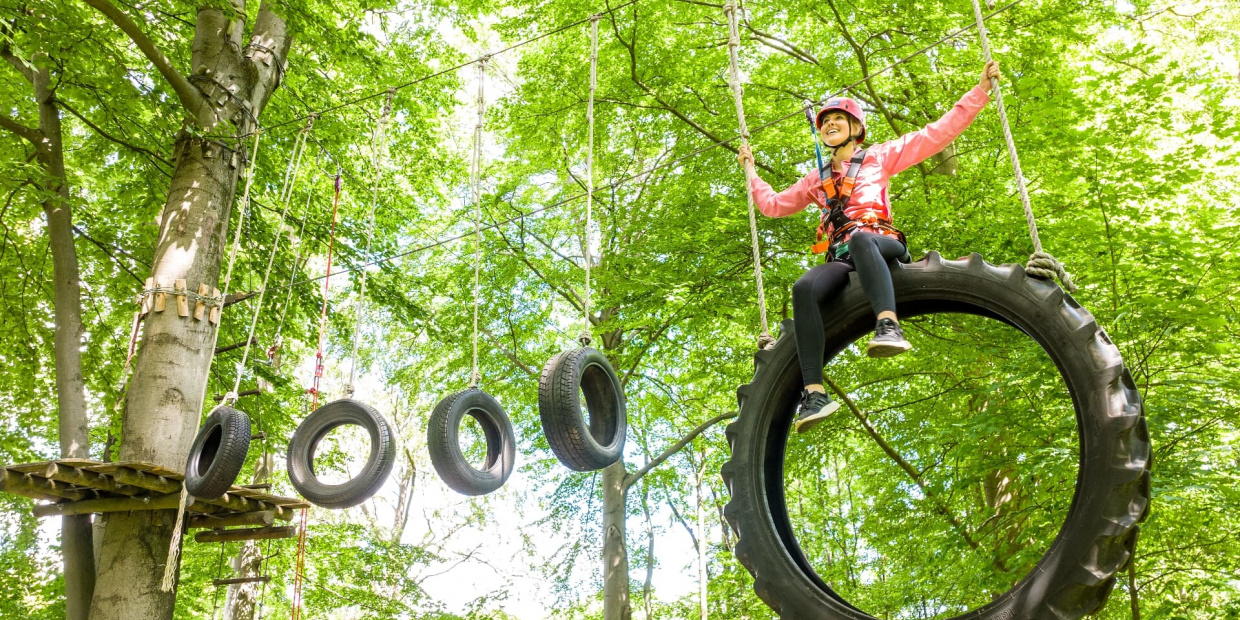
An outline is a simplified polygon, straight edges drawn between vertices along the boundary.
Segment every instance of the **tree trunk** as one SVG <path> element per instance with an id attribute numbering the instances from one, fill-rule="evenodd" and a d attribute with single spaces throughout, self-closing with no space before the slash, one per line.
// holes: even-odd
<path id="1" fill-rule="evenodd" d="M 695 510 L 696 524 L 696 543 L 697 565 L 699 584 L 699 598 L 700 620 L 708 620 L 708 580 L 706 554 L 706 536 L 703 489 L 703 478 L 706 465 L 705 455 L 703 453 L 701 466 L 697 470 L 695 478 L 696 494 Z"/>
<path id="2" fill-rule="evenodd" d="M 208 374 L 216 342 L 216 328 L 210 321 L 181 316 L 174 310 L 148 314 L 123 415 L 119 461 L 140 460 L 176 470 L 181 470 L 201 416 Z M 231 19 L 220 9 L 200 8 L 196 15 L 192 64 L 196 87 L 165 66 L 167 59 L 147 52 L 166 79 L 171 81 L 200 131 L 218 134 L 227 129 L 243 131 L 262 110 L 279 81 L 279 70 L 289 46 L 283 21 L 262 3 L 251 40 L 260 47 L 244 46 L 244 19 Z M 183 133 L 176 140 L 174 168 L 152 263 L 152 276 L 164 284 L 185 279 L 188 291 L 217 287 L 231 206 L 237 183 L 241 158 L 231 146 Z M 101 551 L 98 579 L 92 603 L 92 620 L 171 619 L 175 604 L 175 591 L 164 592 L 160 589 L 176 511 L 142 511 L 129 513 L 109 513 Z M 102 0 L 89 0 L 137 41 L 144 37 Z M 200 88 L 203 104 L 194 106 L 195 94 L 186 88 Z M 244 5 L 236 0 L 237 15 L 245 16 Z"/>
<path id="3" fill-rule="evenodd" d="M 604 620 L 629 620 L 631 616 L 627 549 L 625 540 L 627 487 L 625 483 L 626 472 L 623 458 L 603 470 L 604 594 Z"/>
<path id="4" fill-rule="evenodd" d="M 78 261 L 74 244 L 70 195 L 63 159 L 63 138 L 59 108 L 55 105 L 54 92 L 49 69 L 44 65 L 33 70 L 33 88 L 39 108 L 39 128 L 44 141 L 42 157 L 46 175 L 47 200 L 42 204 L 48 223 L 49 244 L 53 262 L 54 346 L 58 415 L 58 430 L 62 458 L 89 458 L 89 431 L 81 359 L 82 326 Z M 62 516 L 61 543 L 65 582 L 67 620 L 86 620 L 95 583 L 95 572 L 91 518 L 87 515 Z"/>

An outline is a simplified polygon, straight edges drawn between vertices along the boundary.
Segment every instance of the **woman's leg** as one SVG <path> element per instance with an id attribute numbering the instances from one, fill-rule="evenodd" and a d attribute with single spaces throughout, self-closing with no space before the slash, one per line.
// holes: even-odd
<path id="1" fill-rule="evenodd" d="M 849 251 L 856 268 L 861 284 L 869 299 L 877 317 L 876 336 L 868 343 L 866 353 L 872 357 L 888 357 L 909 350 L 911 346 L 904 337 L 895 312 L 894 290 L 888 262 L 904 254 L 906 247 L 897 238 L 867 232 L 853 234 L 849 241 Z"/>
<path id="2" fill-rule="evenodd" d="M 845 262 L 834 261 L 812 268 L 794 283 L 792 290 L 793 314 L 797 348 L 803 377 L 803 386 L 822 385 L 823 359 L 825 344 L 825 333 L 820 308 L 821 304 L 844 287 L 848 281 L 848 273 L 853 271 L 853 266 Z"/>

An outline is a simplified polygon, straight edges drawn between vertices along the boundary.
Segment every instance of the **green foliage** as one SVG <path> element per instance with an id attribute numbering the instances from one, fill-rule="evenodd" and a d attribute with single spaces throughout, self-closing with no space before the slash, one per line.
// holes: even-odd
<path id="1" fill-rule="evenodd" d="M 1099 617 L 1129 619 L 1132 583 L 1145 618 L 1237 618 L 1240 563 L 1237 296 L 1240 103 L 1235 96 L 1238 12 L 1230 3 L 1205 2 L 1200 13 L 1151 3 L 1045 1 L 1015 4 L 989 22 L 1042 240 L 1084 286 L 1077 295 L 1120 348 L 1143 394 L 1155 448 L 1154 507 L 1135 560 Z M 487 4 L 288 2 L 294 42 L 286 78 L 266 111 L 233 291 L 258 291 L 272 244 L 281 241 L 242 390 L 268 382 L 272 389 L 242 402 L 278 456 L 307 408 L 328 244 L 334 244 L 323 389 L 333 399 L 347 381 L 353 332 L 359 328 L 358 384 L 395 424 L 406 448 L 393 482 L 421 508 L 431 470 L 420 442 L 433 403 L 467 384 L 472 361 L 474 247 L 468 172 L 475 86 L 472 68 L 411 84 L 397 93 L 371 253 L 364 253 L 374 178 L 370 135 L 384 97 L 344 105 L 604 9 L 576 0 Z M 881 364 L 847 351 L 826 370 L 874 425 L 874 436 L 848 411 L 789 444 L 786 489 L 798 537 L 819 574 L 851 602 L 882 618 L 941 618 L 984 603 L 1023 575 L 1053 539 L 1073 494 L 1077 453 L 1071 405 L 1051 360 L 1021 334 L 982 318 L 945 315 L 906 321 L 915 352 Z M 758 322 L 742 176 L 733 156 L 736 119 L 726 82 L 725 16 L 710 2 L 637 3 L 604 15 L 600 26 L 592 242 L 592 335 L 627 382 L 630 471 L 654 457 L 704 420 L 735 408 L 734 387 L 748 381 Z M 488 74 L 479 337 L 483 387 L 504 403 L 516 426 L 525 487 L 510 489 L 529 517 L 516 536 L 522 557 L 548 585 L 553 617 L 601 618 L 599 475 L 570 473 L 556 462 L 541 434 L 536 406 L 538 372 L 581 330 L 588 31 L 574 27 L 493 59 Z M 95 456 L 121 431 L 116 413 L 136 294 L 147 276 L 182 113 L 169 86 L 113 24 L 80 3 L 0 1 L 1 36 L 17 58 L 44 58 L 57 76 L 82 274 L 86 376 Z M 887 140 L 936 119 L 977 80 L 982 58 L 972 31 L 880 72 L 973 19 L 968 2 L 793 1 L 746 4 L 742 25 L 745 107 L 762 176 L 780 189 L 811 169 L 812 150 L 798 108 L 847 84 L 870 112 L 870 141 Z M 453 616 L 421 581 L 430 567 L 453 563 L 450 541 L 488 526 L 500 501 L 484 498 L 428 512 L 451 532 L 414 541 L 387 493 L 365 509 L 312 518 L 306 602 L 325 617 L 508 618 L 514 587 L 503 583 Z M 30 145 L 0 130 L 0 406 L 0 455 L 8 464 L 51 458 L 57 454 L 49 256 Z M 735 540 L 718 515 L 729 494 L 716 474 L 728 447 L 718 425 L 642 479 L 628 494 L 628 541 L 635 617 L 644 615 L 646 568 L 696 581 L 697 557 L 667 542 L 690 532 L 706 539 L 710 617 L 771 617 L 731 550 Z M 954 145 L 955 160 L 932 159 L 892 180 L 896 224 L 909 233 L 913 255 L 981 253 L 990 262 L 1021 262 L 1031 249 L 996 115 L 988 109 Z M 0 598 L 0 617 L 61 618 L 59 564 L 22 500 L 6 499 L 0 547 L 4 575 L 38 575 Z M 768 308 L 773 321 L 790 315 L 789 287 L 809 265 L 814 214 L 759 220 Z M 142 27 L 178 67 L 188 67 L 195 6 L 161 0 L 141 4 Z M 211 614 L 220 548 L 189 544 L 184 555 L 178 618 Z M 285 168 L 306 112 L 325 109 L 315 121 L 287 219 L 302 244 L 292 248 L 278 218 Z M 15 66 L 0 64 L 0 111 L 27 126 L 37 122 L 32 93 Z M 294 546 L 273 542 L 267 615 L 288 614 Z M 653 618 L 698 617 L 698 600 L 654 579 Z M 227 310 L 219 344 L 244 342 L 256 297 Z M 406 252 L 369 270 L 367 323 L 356 326 L 357 273 L 338 270 Z M 217 358 L 207 394 L 231 390 L 242 350 Z M 345 178 L 333 243 L 331 176 Z M 918 473 L 921 486 L 875 439 L 876 434 Z M 280 365 L 261 363 L 278 333 Z M 293 492 L 279 471 L 275 489 Z"/>

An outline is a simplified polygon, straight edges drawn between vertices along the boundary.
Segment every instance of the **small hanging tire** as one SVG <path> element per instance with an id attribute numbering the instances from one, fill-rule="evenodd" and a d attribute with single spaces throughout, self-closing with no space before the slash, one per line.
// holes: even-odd
<path id="1" fill-rule="evenodd" d="M 445 484 L 459 493 L 474 496 L 487 494 L 501 488 L 513 471 L 516 448 L 515 434 L 509 417 L 498 401 L 482 390 L 471 388 L 450 395 L 439 402 L 433 410 L 428 425 L 427 444 L 433 466 Z M 482 428 L 485 437 L 487 455 L 481 470 L 472 466 L 462 453 L 459 441 L 459 428 L 465 416 L 472 416 Z"/>
<path id="2" fill-rule="evenodd" d="M 247 414 L 227 406 L 219 406 L 212 410 L 195 437 L 186 462 L 184 485 L 187 493 L 197 498 L 212 499 L 222 497 L 234 483 L 244 465 L 251 440 L 251 425 Z"/>
<path id="3" fill-rule="evenodd" d="M 621 382 L 604 354 L 589 346 L 564 351 L 552 358 L 544 368 L 539 380 L 539 410 L 542 427 L 552 451 L 565 466 L 575 471 L 592 471 L 604 468 L 620 459 L 625 442 L 627 429 L 625 401 Z M 585 397 L 585 412 L 579 394 Z M 589 413 L 588 422 L 584 413 Z"/>
<path id="4" fill-rule="evenodd" d="M 1080 452 L 1076 489 L 1063 526 L 1036 566 L 1011 589 L 956 620 L 1071 620 L 1101 610 L 1119 574 L 1133 558 L 1139 527 L 1149 513 L 1151 447 L 1141 399 L 1117 349 L 1087 311 L 1053 282 L 1029 278 L 1019 265 L 990 265 L 976 255 L 948 262 L 933 251 L 920 262 L 891 266 L 898 310 L 901 317 L 942 312 L 962 312 L 1001 320 L 1033 338 L 1055 363 L 1071 395 L 1076 413 Z M 754 577 L 754 590 L 784 620 L 868 620 L 872 617 L 849 604 L 816 574 L 796 539 L 784 497 L 784 452 L 802 381 L 791 321 L 785 321 L 775 347 L 755 353 L 754 380 L 738 389 L 739 416 L 725 431 L 732 453 L 720 472 L 731 496 L 723 512 L 738 535 L 735 555 Z M 855 275 L 842 293 L 821 308 L 826 328 L 825 357 L 828 361 L 873 328 L 873 311 Z"/>
<path id="5" fill-rule="evenodd" d="M 369 499 L 385 482 L 395 463 L 396 441 L 386 420 L 373 408 L 356 400 L 345 398 L 323 405 L 307 416 L 296 429 L 290 441 L 287 456 L 287 467 L 290 480 L 296 490 L 307 500 L 321 507 L 339 509 L 355 506 Z M 332 430 L 347 423 L 363 427 L 370 435 L 370 454 L 360 473 L 342 484 L 325 484 L 316 477 L 314 465 L 315 453 L 320 442 Z"/>

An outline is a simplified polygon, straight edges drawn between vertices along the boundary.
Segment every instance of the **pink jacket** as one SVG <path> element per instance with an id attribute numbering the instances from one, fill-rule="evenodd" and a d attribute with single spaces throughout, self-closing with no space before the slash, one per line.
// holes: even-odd
<path id="1" fill-rule="evenodd" d="M 981 86 L 977 86 L 968 92 L 941 118 L 918 131 L 906 134 L 896 139 L 868 147 L 849 202 L 844 213 L 854 219 L 866 209 L 873 209 L 885 220 L 892 221 L 888 191 L 890 177 L 922 161 L 940 151 L 966 129 L 989 100 L 989 96 Z M 813 171 L 784 191 L 775 193 L 769 184 L 756 176 L 749 181 L 755 205 L 763 214 L 772 217 L 783 217 L 803 211 L 812 203 L 821 207 L 826 203 L 818 171 Z M 845 174 L 849 162 L 845 161 L 832 166 L 832 176 L 838 178 Z"/>

